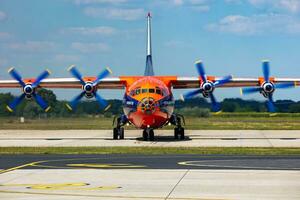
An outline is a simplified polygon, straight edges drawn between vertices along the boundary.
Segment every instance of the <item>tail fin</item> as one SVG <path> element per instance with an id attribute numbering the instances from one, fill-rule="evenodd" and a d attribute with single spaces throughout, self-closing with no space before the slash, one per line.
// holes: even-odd
<path id="1" fill-rule="evenodd" d="M 146 62 L 146 66 L 144 74 L 146 76 L 153 76 L 154 74 L 153 66 L 152 61 L 152 56 L 151 39 L 151 16 L 150 11 L 147 16 L 147 53 Z"/>

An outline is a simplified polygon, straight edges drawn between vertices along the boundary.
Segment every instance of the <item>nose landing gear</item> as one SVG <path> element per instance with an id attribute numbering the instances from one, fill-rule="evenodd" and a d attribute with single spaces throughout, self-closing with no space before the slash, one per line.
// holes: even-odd
<path id="1" fill-rule="evenodd" d="M 151 128 L 146 128 L 148 129 L 144 129 L 143 132 L 143 139 L 144 141 L 148 141 L 149 138 L 149 141 L 154 141 L 154 130 Z"/>

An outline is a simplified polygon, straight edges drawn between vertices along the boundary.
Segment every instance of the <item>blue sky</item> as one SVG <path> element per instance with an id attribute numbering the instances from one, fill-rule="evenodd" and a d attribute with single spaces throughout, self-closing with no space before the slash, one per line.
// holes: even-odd
<path id="1" fill-rule="evenodd" d="M 39 74 L 43 69 L 48 68 L 53 72 L 51 77 L 71 77 L 66 70 L 69 65 L 76 64 L 79 70 L 85 75 L 96 75 L 106 66 L 110 66 L 114 76 L 123 75 L 143 75 L 145 64 L 146 42 L 146 13 L 151 10 L 153 17 L 152 26 L 154 71 L 158 75 L 170 75 L 193 76 L 197 75 L 193 64 L 195 60 L 200 59 L 204 61 L 208 74 L 220 76 L 231 74 L 236 77 L 256 77 L 261 75 L 261 59 L 267 59 L 271 61 L 271 71 L 274 76 L 287 77 L 300 77 L 300 0 L 154 0 L 148 1 L 129 0 L 0 0 L 0 79 L 10 78 L 6 71 L 11 66 L 15 66 L 24 77 L 33 77 Z M 300 100 L 300 88 L 288 90 L 278 91 L 275 95 L 275 99 L 282 99 L 291 98 L 295 100 Z M 220 99 L 228 97 L 240 97 L 238 89 L 221 89 L 215 92 Z M 56 93 L 60 99 L 69 99 L 80 91 L 57 90 Z M 122 98 L 122 92 L 101 91 L 106 98 Z M 263 100 L 260 96 L 253 95 L 242 98 Z M 176 98 L 183 91 L 175 92 Z M 4 88 L 1 92 L 9 91 Z M 17 94 L 18 90 L 12 90 Z"/>

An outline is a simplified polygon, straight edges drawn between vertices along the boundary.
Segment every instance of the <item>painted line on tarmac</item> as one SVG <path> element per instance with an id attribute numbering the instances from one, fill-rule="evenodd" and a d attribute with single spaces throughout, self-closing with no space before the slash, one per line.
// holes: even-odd
<path id="1" fill-rule="evenodd" d="M 6 169 L 0 170 L 0 175 L 5 173 L 20 169 L 22 169 L 28 167 L 40 167 L 47 168 L 47 167 L 52 168 L 65 169 L 63 168 L 74 169 L 78 169 L 79 166 L 77 167 L 73 166 L 61 166 L 63 167 L 47 165 L 42 165 L 43 163 L 54 162 L 70 161 L 83 160 L 91 160 L 100 159 L 98 158 L 92 157 L 94 158 L 77 158 L 63 159 L 45 160 L 38 161 L 32 162 L 25 164 L 21 165 Z M 119 167 L 125 168 L 144 168 L 148 166 L 143 165 L 132 165 L 128 163 L 123 163 L 124 166 L 121 166 Z M 103 166 L 103 168 L 109 168 L 108 165 L 108 164 L 102 164 Z M 81 165 L 86 168 L 88 164 L 80 163 L 82 164 L 77 164 L 80 165 Z M 109 164 L 112 166 L 112 168 L 118 168 L 115 166 L 113 166 L 113 164 Z M 109 158 L 100 158 L 103 159 L 111 159 Z M 128 166 L 126 167 L 125 166 L 126 164 Z M 96 168 L 100 168 L 99 166 Z M 93 168 L 90 166 L 89 166 L 89 167 Z M 124 157 L 119 157 L 122 158 Z M 129 167 L 132 166 L 134 167 Z M 100 163 L 99 165 L 101 165 Z"/>
<path id="2" fill-rule="evenodd" d="M 104 164 L 98 163 L 100 164 L 96 163 L 81 163 L 79 164 L 66 164 L 66 166 L 77 167 L 94 168 L 144 168 L 147 166 L 143 165 L 133 165 L 125 163 L 118 163 L 106 164 L 102 163 Z"/>
<path id="3" fill-rule="evenodd" d="M 35 166 L 33 165 L 41 163 L 44 161 L 35 161 L 37 162 L 33 162 L 18 166 L 6 169 L 0 171 L 0 174 L 2 174 L 13 171 L 15 170 L 24 168 L 30 166 Z"/>
<path id="4" fill-rule="evenodd" d="M 0 187 L 23 187 L 27 189 L 40 190 L 108 190 L 119 189 L 123 187 L 113 185 L 109 186 L 102 185 L 96 186 L 92 186 L 92 188 L 90 183 L 83 183 L 77 182 L 79 183 L 61 183 L 41 184 L 0 184 Z"/>

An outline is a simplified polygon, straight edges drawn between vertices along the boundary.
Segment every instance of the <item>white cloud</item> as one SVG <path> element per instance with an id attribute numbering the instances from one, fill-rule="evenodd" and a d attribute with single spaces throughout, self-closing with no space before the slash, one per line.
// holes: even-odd
<path id="1" fill-rule="evenodd" d="M 213 0 L 171 0 L 170 3 L 175 6 L 179 7 L 180 6 L 187 6 L 197 11 L 204 12 L 206 12 L 210 10 L 210 5 L 212 1 Z"/>
<path id="2" fill-rule="evenodd" d="M 106 26 L 100 26 L 96 27 L 73 27 L 67 28 L 61 31 L 64 33 L 72 33 L 84 35 L 92 35 L 109 36 L 113 35 L 118 31 L 115 28 Z"/>
<path id="3" fill-rule="evenodd" d="M 296 13 L 300 11 L 300 1 L 298 0 L 248 0 L 249 3 L 255 6 L 259 7 L 263 6 L 269 8 L 277 10 L 284 10 L 292 13 Z"/>
<path id="4" fill-rule="evenodd" d="M 286 9 L 294 13 L 299 12 L 300 10 L 300 1 L 298 0 L 281 0 L 279 6 L 281 6 Z"/>
<path id="5" fill-rule="evenodd" d="M 5 20 L 7 16 L 5 12 L 1 11 L 0 12 L 0 21 L 4 20 L 4 18 Z"/>
<path id="6" fill-rule="evenodd" d="M 62 54 L 58 54 L 54 56 L 54 60 L 58 62 L 76 62 L 80 61 L 81 57 L 82 56 L 76 55 L 70 55 Z"/>
<path id="7" fill-rule="evenodd" d="M 287 15 L 271 14 L 266 14 L 262 15 L 255 15 L 248 17 L 249 16 L 233 15 L 227 16 L 222 19 L 217 23 L 209 24 L 206 28 L 206 30 L 226 33 L 230 33 L 238 35 L 256 35 L 274 33 L 296 34 L 300 33 L 300 21 L 292 17 Z"/>
<path id="8" fill-rule="evenodd" d="M 101 43 L 85 43 L 75 42 L 71 44 L 71 47 L 74 49 L 79 51 L 83 53 L 102 52 L 106 52 L 110 50 L 110 48 L 107 44 Z"/>
<path id="9" fill-rule="evenodd" d="M 74 0 L 75 4 L 80 5 L 95 4 L 103 4 L 105 3 L 110 4 L 116 4 L 125 3 L 129 1 L 127 0 L 75 0 L 75 2 Z"/>
<path id="10" fill-rule="evenodd" d="M 84 9 L 84 13 L 89 16 L 94 17 L 104 18 L 109 19 L 126 20 L 130 21 L 131 20 L 136 20 L 145 17 L 145 13 L 144 9 L 132 9 L 114 8 L 102 8 L 88 7 Z"/>
<path id="11" fill-rule="evenodd" d="M 184 4 L 184 0 L 171 0 L 171 4 L 172 3 L 177 6 L 180 6 Z"/>
<path id="12" fill-rule="evenodd" d="M 46 51 L 54 49 L 56 46 L 56 44 L 52 42 L 46 41 L 27 41 L 23 43 L 14 43 L 8 44 L 8 48 L 15 50 L 22 51 L 28 51 L 35 52 Z"/>

